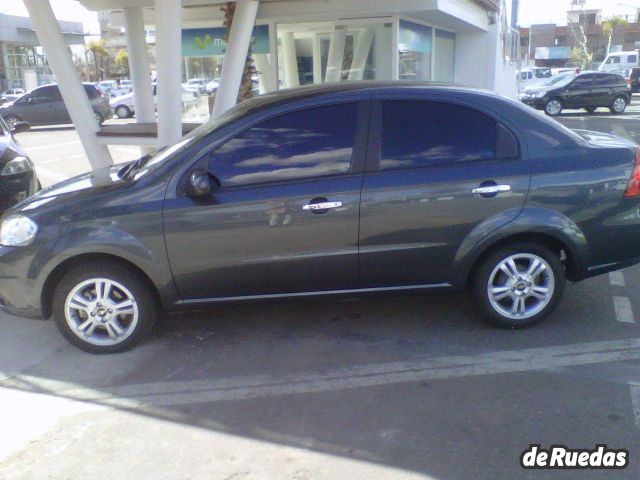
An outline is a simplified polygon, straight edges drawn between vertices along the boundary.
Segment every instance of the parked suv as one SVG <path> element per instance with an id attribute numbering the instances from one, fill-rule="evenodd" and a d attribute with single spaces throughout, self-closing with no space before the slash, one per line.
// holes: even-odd
<path id="1" fill-rule="evenodd" d="M 630 88 L 623 77 L 617 74 L 597 72 L 584 72 L 579 74 L 568 74 L 560 81 L 552 85 L 543 85 L 529 90 L 519 97 L 523 102 L 540 110 L 544 110 L 547 115 L 554 116 L 560 115 L 564 109 L 583 109 L 592 114 L 598 107 L 608 107 L 612 113 L 619 114 L 624 112 L 632 97 Z"/>
<path id="2" fill-rule="evenodd" d="M 58 85 L 50 84 L 35 88 L 13 101 L 0 106 L 0 114 L 11 129 L 17 121 L 26 121 L 35 126 L 54 124 L 72 123 L 70 117 L 61 95 Z M 112 113 L 108 98 L 94 85 L 84 84 L 84 88 L 92 106 L 94 113 L 99 124 L 112 117 Z"/>
<path id="3" fill-rule="evenodd" d="M 95 353 L 127 350 L 151 331 L 157 312 L 200 308 L 230 301 L 465 288 L 474 294 L 481 315 L 496 325 L 513 328 L 536 324 L 558 305 L 567 278 L 574 282 L 640 262 L 640 156 L 637 145 L 609 134 L 574 132 L 516 102 L 493 94 L 457 87 L 394 83 L 343 82 L 282 91 L 248 100 L 185 136 L 179 143 L 132 162 L 79 176 L 42 191 L 9 211 L 0 225 L 0 306 L 19 316 L 52 317 L 65 337 L 78 347 Z"/>

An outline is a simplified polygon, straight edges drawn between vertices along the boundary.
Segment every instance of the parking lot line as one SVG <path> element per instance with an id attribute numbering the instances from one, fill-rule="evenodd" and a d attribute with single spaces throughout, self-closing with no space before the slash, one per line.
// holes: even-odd
<path id="1" fill-rule="evenodd" d="M 80 388 L 75 384 L 25 375 L 19 375 L 0 382 L 0 387 L 17 389 L 34 393 L 49 394 L 105 407 L 124 408 L 142 408 L 146 406 L 163 406 L 272 397 L 295 394 L 314 393 L 431 380 L 534 371 L 564 367 L 634 360 L 640 359 L 640 338 L 517 350 L 497 351 L 465 356 L 446 356 L 407 361 L 353 366 L 322 372 L 305 372 L 276 375 L 259 375 L 170 382 L 164 381 L 108 387 L 103 390 Z"/>
<path id="2" fill-rule="evenodd" d="M 618 296 L 614 296 L 613 300 L 616 317 L 618 322 L 627 323 L 634 323 L 634 317 L 633 312 L 630 301 L 628 297 Z"/>
<path id="3" fill-rule="evenodd" d="M 29 153 L 30 151 L 46 149 L 52 149 L 57 147 L 66 146 L 74 144 L 79 144 L 81 140 L 72 140 L 74 141 L 60 142 L 62 143 L 53 144 L 49 144 L 30 147 L 25 147 L 25 149 Z"/>
<path id="4" fill-rule="evenodd" d="M 624 287 L 625 285 L 625 280 L 623 272 L 619 271 L 609 272 L 609 276 L 610 284 L 613 286 L 617 286 Z"/>

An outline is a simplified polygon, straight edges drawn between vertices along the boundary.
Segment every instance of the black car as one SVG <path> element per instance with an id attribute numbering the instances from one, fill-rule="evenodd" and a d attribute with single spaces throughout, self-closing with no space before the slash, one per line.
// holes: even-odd
<path id="1" fill-rule="evenodd" d="M 50 84 L 35 88 L 13 101 L 0 105 L 0 114 L 10 127 L 17 121 L 26 121 L 35 126 L 71 123 L 71 119 L 57 84 Z M 84 88 L 93 109 L 98 125 L 113 116 L 112 110 L 107 96 L 102 94 L 96 86 L 85 83 Z"/>
<path id="2" fill-rule="evenodd" d="M 630 68 L 624 70 L 623 75 L 627 83 L 630 87 L 632 92 L 636 93 L 640 91 L 640 68 Z"/>
<path id="3" fill-rule="evenodd" d="M 125 165 L 94 171 L 48 188 L 7 212 L 0 229 L 0 304 L 12 314 L 29 317 L 53 317 L 63 335 L 75 345 L 90 352 L 113 352 L 128 349 L 150 332 L 159 309 L 169 312 L 205 307 L 231 301 L 465 288 L 474 294 L 481 316 L 500 326 L 521 327 L 539 322 L 556 307 L 568 278 L 574 282 L 640 262 L 640 153 L 636 144 L 611 135 L 572 131 L 516 102 L 490 93 L 450 86 L 358 82 L 307 87 L 265 95 L 243 102 L 221 117 L 196 129 L 177 144 Z"/>
<path id="4" fill-rule="evenodd" d="M 624 112 L 627 106 L 631 101 L 631 90 L 623 77 L 617 74 L 598 72 L 584 72 L 577 74 L 564 74 L 561 80 L 553 84 L 540 85 L 536 88 L 532 88 L 520 95 L 521 101 L 539 110 L 544 110 L 548 116 L 559 116 L 564 109 L 584 109 L 591 114 L 599 107 L 609 108 L 612 113 L 619 114 Z"/>
<path id="5" fill-rule="evenodd" d="M 29 130 L 31 126 L 25 122 L 17 122 L 11 130 L 0 117 L 0 213 L 4 211 L 32 195 L 39 189 L 39 184 L 33 164 L 25 152 L 15 140 L 13 134 Z"/>

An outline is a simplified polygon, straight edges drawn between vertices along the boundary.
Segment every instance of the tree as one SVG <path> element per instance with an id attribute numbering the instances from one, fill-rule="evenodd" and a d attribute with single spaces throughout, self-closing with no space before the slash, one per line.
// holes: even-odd
<path id="1" fill-rule="evenodd" d="M 97 80 L 103 79 L 101 73 L 99 65 L 99 60 L 109 55 L 106 49 L 104 40 L 100 39 L 101 40 L 93 40 L 89 41 L 86 45 L 86 49 L 91 52 L 94 60 L 94 62 Z"/>
<path id="2" fill-rule="evenodd" d="M 575 56 L 575 64 L 582 69 L 590 69 L 593 58 L 593 54 L 590 50 L 588 43 L 588 40 L 586 32 L 586 27 L 587 17 L 586 12 L 583 7 L 583 22 L 573 23 L 570 24 L 574 39 L 577 44 L 572 51 L 572 62 Z"/>
<path id="3" fill-rule="evenodd" d="M 127 78 L 129 77 L 129 73 L 128 54 L 124 48 L 118 51 L 115 57 L 115 62 L 119 70 L 124 73 Z"/>
<path id="4" fill-rule="evenodd" d="M 611 18 L 602 22 L 602 28 L 603 36 L 607 39 L 607 43 L 606 54 L 608 55 L 610 52 L 611 44 L 614 31 L 616 26 L 625 25 L 628 23 L 626 19 L 619 16 L 615 16 Z"/>
<path id="5" fill-rule="evenodd" d="M 247 55 L 243 71 L 241 83 L 238 94 L 237 101 L 240 102 L 253 96 L 252 90 L 253 86 L 253 77 L 256 72 L 253 60 L 251 47 L 250 45 Z M 224 24 L 226 28 L 225 35 L 225 40 L 227 42 L 235 11 L 236 2 L 227 2 L 225 6 L 221 7 L 225 17 Z"/>

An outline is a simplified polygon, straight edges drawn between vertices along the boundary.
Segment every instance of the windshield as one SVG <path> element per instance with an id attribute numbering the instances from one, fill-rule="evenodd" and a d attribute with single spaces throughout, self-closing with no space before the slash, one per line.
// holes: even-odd
<path id="1" fill-rule="evenodd" d="M 556 85 L 561 86 L 566 84 L 570 82 L 575 77 L 575 73 L 566 73 L 562 74 L 559 74 L 555 76 L 550 78 L 543 83 L 543 85 Z"/>

